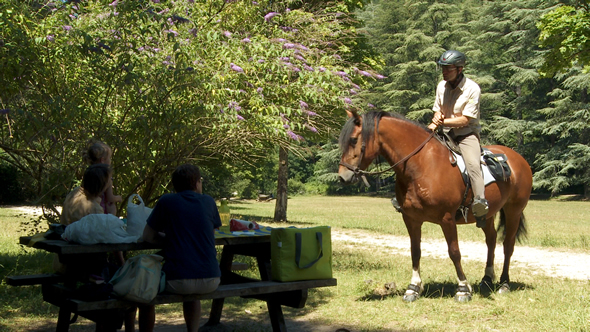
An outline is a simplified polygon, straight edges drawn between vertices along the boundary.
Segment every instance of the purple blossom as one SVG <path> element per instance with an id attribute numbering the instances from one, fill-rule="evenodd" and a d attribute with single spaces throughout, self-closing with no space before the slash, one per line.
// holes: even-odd
<path id="1" fill-rule="evenodd" d="M 334 54 L 333 57 L 339 60 L 341 60 L 341 56 L 337 55 L 339 54 Z"/>
<path id="2" fill-rule="evenodd" d="M 189 3 L 194 3 L 194 0 L 188 0 Z"/>
<path id="3" fill-rule="evenodd" d="M 260 59 L 256 62 L 260 63 L 264 63 L 266 61 L 264 59 Z"/>
<path id="4" fill-rule="evenodd" d="M 290 59 L 289 57 L 280 57 L 279 59 L 282 61 L 288 62 Z"/>
<path id="5" fill-rule="evenodd" d="M 354 83 L 351 83 L 351 85 L 354 89 L 359 90 L 361 90 L 360 86 Z"/>
<path id="6" fill-rule="evenodd" d="M 242 93 L 246 93 L 246 91 L 242 89 L 240 89 L 239 92 Z"/>
<path id="7" fill-rule="evenodd" d="M 233 63 L 230 63 L 230 68 L 235 71 L 241 73 L 245 72 L 244 71 L 241 67 L 238 66 Z"/>
<path id="8" fill-rule="evenodd" d="M 283 42 L 281 43 L 287 42 L 287 40 L 283 38 L 279 38 L 275 40 L 278 42 Z"/>
<path id="9" fill-rule="evenodd" d="M 174 25 L 174 22 L 172 18 L 168 18 L 167 21 L 168 24 L 170 25 Z"/>
<path id="10" fill-rule="evenodd" d="M 243 121 L 245 120 L 245 118 L 238 114 L 236 116 L 238 120 Z"/>
<path id="11" fill-rule="evenodd" d="M 284 43 L 283 46 L 284 49 L 291 49 L 295 48 L 295 44 L 291 43 Z"/>
<path id="12" fill-rule="evenodd" d="M 346 77 L 347 75 L 347 73 L 343 71 L 333 71 L 332 73 L 338 76 L 342 77 Z"/>
<path id="13" fill-rule="evenodd" d="M 108 5 L 114 7 L 118 5 L 118 0 L 114 0 L 113 2 Z"/>
<path id="14" fill-rule="evenodd" d="M 355 89 L 351 89 L 349 90 L 352 95 L 356 95 L 357 93 L 357 91 Z"/>
<path id="15" fill-rule="evenodd" d="M 265 21 L 268 22 L 274 17 L 280 14 L 276 12 L 270 12 L 264 16 Z"/>
<path id="16" fill-rule="evenodd" d="M 284 124 L 283 127 L 283 128 L 287 129 L 290 129 L 290 126 L 288 124 Z"/>
<path id="17" fill-rule="evenodd" d="M 375 108 L 375 106 L 373 104 L 369 103 L 366 105 L 371 108 Z"/>
<path id="18" fill-rule="evenodd" d="M 160 51 L 160 48 L 153 48 L 152 50 L 156 53 Z"/>
<path id="19" fill-rule="evenodd" d="M 76 5 L 72 5 L 72 9 L 77 10 L 79 9 Z"/>
<path id="20" fill-rule="evenodd" d="M 325 72 L 326 70 L 326 68 L 324 67 L 319 67 L 318 70 L 320 72 Z"/>
<path id="21" fill-rule="evenodd" d="M 364 76 L 371 77 L 373 76 L 369 73 L 365 71 L 359 71 L 360 74 Z"/>
<path id="22" fill-rule="evenodd" d="M 284 113 L 280 113 L 280 116 L 283 121 L 288 123 L 289 121 L 286 117 Z"/>
<path id="23" fill-rule="evenodd" d="M 302 70 L 300 68 L 296 67 L 292 67 L 292 69 L 291 67 L 292 71 L 296 72 L 300 72 Z"/>
<path id="24" fill-rule="evenodd" d="M 68 25 L 64 25 L 62 28 L 66 31 L 70 31 L 72 28 L 72 26 Z"/>
<path id="25" fill-rule="evenodd" d="M 287 133 L 291 139 L 298 141 L 302 139 L 302 137 L 296 134 L 290 130 L 288 130 Z"/>
<path id="26" fill-rule="evenodd" d="M 230 38 L 232 35 L 232 33 L 228 31 L 224 31 L 223 34 L 228 38 Z"/>
<path id="27" fill-rule="evenodd" d="M 283 65 L 291 67 L 292 65 L 293 67 L 293 64 L 289 62 L 284 62 Z"/>
<path id="28" fill-rule="evenodd" d="M 350 98 L 346 97 L 345 96 L 344 101 L 348 104 L 352 104 L 352 100 Z"/>
<path id="29" fill-rule="evenodd" d="M 160 0 L 152 0 L 153 3 L 160 3 Z"/>
<path id="30" fill-rule="evenodd" d="M 0 111 L 0 115 L 5 115 L 9 113 L 10 111 L 10 109 L 1 109 Z"/>
<path id="31" fill-rule="evenodd" d="M 112 15 L 114 16 L 118 16 L 119 14 L 119 12 L 113 12 Z"/>
<path id="32" fill-rule="evenodd" d="M 69 14 L 69 16 L 70 18 L 75 20 L 77 17 L 75 15 Z"/>
<path id="33" fill-rule="evenodd" d="M 170 11 L 169 10 L 169 9 L 167 8 L 166 8 L 161 11 L 157 13 L 160 15 L 164 14 Z"/>
<path id="34" fill-rule="evenodd" d="M 252 41 L 247 37 L 243 39 L 242 38 L 241 42 L 245 43 L 249 43 Z"/>
<path id="35" fill-rule="evenodd" d="M 294 55 L 295 58 L 301 61 L 305 61 L 304 62 L 307 60 L 300 55 L 296 55 L 298 54 Z"/>
<path id="36" fill-rule="evenodd" d="M 385 76 L 380 74 L 376 74 L 378 75 L 375 75 L 375 78 L 379 79 L 383 79 L 387 77 Z"/>
<path id="37" fill-rule="evenodd" d="M 303 67 L 305 70 L 313 72 L 314 71 L 313 67 L 310 66 L 306 64 L 304 64 Z"/>
<path id="38" fill-rule="evenodd" d="M 297 44 L 296 46 L 297 48 L 305 51 L 309 50 L 307 47 L 301 44 Z"/>
<path id="39" fill-rule="evenodd" d="M 314 133 L 317 133 L 318 132 L 316 128 L 306 123 L 306 124 L 303 125 L 309 130 Z"/>
<path id="40" fill-rule="evenodd" d="M 49 42 L 53 42 L 55 40 L 54 35 L 47 35 L 46 38 Z"/>
<path id="41" fill-rule="evenodd" d="M 309 116 L 317 116 L 317 113 L 316 113 L 312 111 L 307 110 L 303 112 Z"/>
<path id="42" fill-rule="evenodd" d="M 254 5 L 258 5 L 258 2 L 256 1 L 252 1 L 253 6 Z"/>
<path id="43" fill-rule="evenodd" d="M 291 11 L 288 7 L 285 11 L 286 13 L 287 11 L 287 13 Z"/>
<path id="44" fill-rule="evenodd" d="M 299 102 L 301 108 L 303 109 L 307 109 L 309 107 L 307 103 L 301 100 Z"/>
<path id="45" fill-rule="evenodd" d="M 257 90 L 258 93 L 262 93 L 263 92 L 263 88 L 262 87 L 258 87 Z"/>

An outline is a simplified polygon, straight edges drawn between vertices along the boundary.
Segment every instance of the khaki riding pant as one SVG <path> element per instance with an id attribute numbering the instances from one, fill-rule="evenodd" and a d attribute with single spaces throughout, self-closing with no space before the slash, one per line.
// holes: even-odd
<path id="1" fill-rule="evenodd" d="M 457 143 L 460 149 L 465 162 L 467 171 L 470 179 L 473 192 L 475 197 L 485 198 L 485 188 L 482 171 L 480 158 L 481 156 L 481 148 L 479 139 L 476 134 L 471 134 L 467 136 L 457 139 Z"/>

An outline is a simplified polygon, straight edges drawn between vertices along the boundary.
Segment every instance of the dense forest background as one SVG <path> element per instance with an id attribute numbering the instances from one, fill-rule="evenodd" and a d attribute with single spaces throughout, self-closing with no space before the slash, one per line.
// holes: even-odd
<path id="1" fill-rule="evenodd" d="M 189 161 L 204 166 L 206 192 L 217 198 L 235 195 L 250 199 L 260 193 L 276 195 L 278 164 L 288 162 L 288 194 L 356 194 L 360 192 L 390 193 L 395 177 L 390 173 L 371 181 L 371 187 L 342 186 L 335 180 L 340 154 L 334 140 L 346 118 L 344 110 L 352 106 L 362 112 L 375 109 L 399 113 L 426 124 L 430 121 L 435 88 L 442 75 L 434 62 L 445 49 L 458 49 L 469 57 L 464 73 L 482 87 L 482 144 L 503 144 L 516 150 L 527 159 L 534 171 L 534 190 L 538 193 L 575 193 L 590 196 L 588 87 L 590 83 L 587 67 L 587 6 L 584 1 L 498 0 L 433 1 L 387 0 L 361 1 L 23 1 L 9 0 L 0 5 L 0 107 L 0 203 L 27 201 L 52 207 L 77 183 L 84 168 L 79 157 L 88 139 L 101 139 L 113 147 L 116 190 L 125 196 L 138 192 L 151 203 L 168 190 L 168 175 L 176 165 Z M 279 161 L 280 148 L 289 150 L 288 161 Z M 371 167 L 386 168 L 378 163 Z"/>

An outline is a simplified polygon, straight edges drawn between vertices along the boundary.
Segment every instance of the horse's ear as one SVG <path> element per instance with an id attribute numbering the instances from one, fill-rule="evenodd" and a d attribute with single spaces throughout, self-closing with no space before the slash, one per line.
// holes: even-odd
<path id="1" fill-rule="evenodd" d="M 346 110 L 346 112 L 349 118 L 354 118 L 354 121 L 356 125 L 359 125 L 360 123 L 360 117 L 357 112 L 353 110 L 353 111 Z"/>

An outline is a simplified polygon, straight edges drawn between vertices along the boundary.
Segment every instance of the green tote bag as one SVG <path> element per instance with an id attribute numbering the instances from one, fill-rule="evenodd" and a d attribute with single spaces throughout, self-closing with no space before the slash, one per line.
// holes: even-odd
<path id="1" fill-rule="evenodd" d="M 271 230 L 271 272 L 273 280 L 286 282 L 290 281 L 320 279 L 327 279 L 332 278 L 332 260 L 331 237 L 331 228 L 328 226 L 318 226 L 320 227 L 302 228 L 275 228 Z"/>

